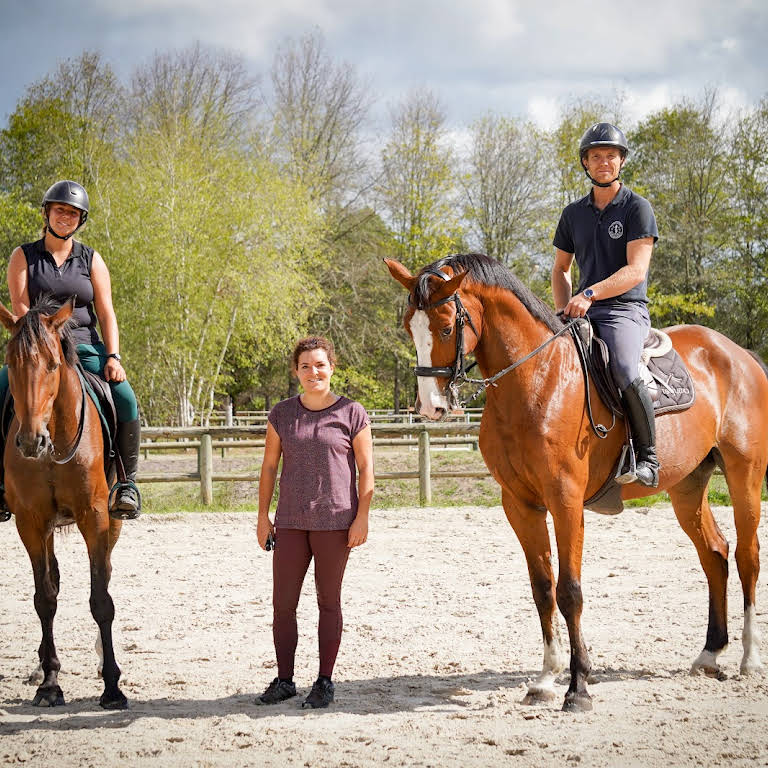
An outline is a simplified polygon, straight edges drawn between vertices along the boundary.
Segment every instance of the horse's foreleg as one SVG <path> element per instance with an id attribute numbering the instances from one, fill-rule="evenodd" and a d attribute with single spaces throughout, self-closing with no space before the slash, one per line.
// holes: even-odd
<path id="1" fill-rule="evenodd" d="M 737 535 L 737 542 L 735 557 L 742 587 L 744 603 L 744 624 L 742 637 L 743 653 L 740 669 L 742 675 L 762 672 L 764 668 L 760 656 L 759 648 L 761 639 L 756 619 L 756 585 L 760 570 L 758 530 L 761 513 L 760 493 L 762 484 L 762 470 L 757 468 L 746 477 L 740 477 L 733 482 L 729 481 L 729 486 L 734 512 L 734 518 Z"/>
<path id="2" fill-rule="evenodd" d="M 587 689 L 587 679 L 591 670 L 591 664 L 581 630 L 581 618 L 583 603 L 581 584 L 581 572 L 584 532 L 583 508 L 574 508 L 563 507 L 552 510 L 559 560 L 559 570 L 556 595 L 558 606 L 565 619 L 568 628 L 570 644 L 570 684 L 564 700 L 563 711 L 586 711 L 592 709 L 591 697 Z"/>
<path id="3" fill-rule="evenodd" d="M 39 685 L 32 703 L 35 706 L 59 706 L 65 703 L 63 693 L 58 683 L 58 675 L 61 666 L 57 655 L 53 633 L 54 618 L 56 613 L 60 579 L 58 565 L 54 552 L 52 533 L 45 534 L 39 531 L 31 531 L 20 525 L 19 533 L 28 552 L 33 570 L 35 586 L 34 604 L 41 624 L 42 638 L 37 652 L 42 672 L 42 680 Z"/>
<path id="4" fill-rule="evenodd" d="M 704 649 L 692 664 L 691 675 L 701 672 L 713 676 L 722 675 L 717 658 L 728 645 L 727 611 L 728 545 L 712 515 L 707 499 L 707 489 L 714 462 L 706 461 L 690 475 L 674 487 L 668 490 L 678 521 L 695 546 L 708 583 L 709 595 L 708 625 Z"/>
<path id="5" fill-rule="evenodd" d="M 80 526 L 89 552 L 91 580 L 90 607 L 92 615 L 98 626 L 102 649 L 102 675 L 104 682 L 104 690 L 99 703 L 104 709 L 125 709 L 128 705 L 127 699 L 119 688 L 118 683 L 121 673 L 115 659 L 112 635 L 112 626 L 114 618 L 114 603 L 108 591 L 108 587 L 111 576 L 111 561 L 110 557 L 112 544 L 106 509 L 98 511 L 93 509 Z"/>
<path id="6" fill-rule="evenodd" d="M 529 682 L 524 703 L 531 704 L 550 700 L 556 696 L 554 685 L 556 677 L 564 668 L 556 609 L 554 579 L 551 562 L 550 542 L 546 522 L 546 513 L 521 505 L 503 490 L 502 499 L 507 517 L 521 544 L 526 558 L 533 595 L 539 616 L 544 647 L 542 670 L 535 680 Z"/>

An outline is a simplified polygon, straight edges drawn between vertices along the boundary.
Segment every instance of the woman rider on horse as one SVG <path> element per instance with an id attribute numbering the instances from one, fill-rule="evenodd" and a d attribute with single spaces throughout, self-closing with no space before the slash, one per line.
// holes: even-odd
<path id="1" fill-rule="evenodd" d="M 75 181 L 63 180 L 55 183 L 47 191 L 42 199 L 43 236 L 40 240 L 17 247 L 12 253 L 8 268 L 8 282 L 13 314 L 23 317 L 41 294 L 51 295 L 62 304 L 75 294 L 76 304 L 72 317 L 74 324 L 72 331 L 81 365 L 87 370 L 97 374 L 110 384 L 118 419 L 116 442 L 125 471 L 127 482 L 117 484 L 111 497 L 110 516 L 120 519 L 136 519 L 140 513 L 140 496 L 135 484 L 140 444 L 140 426 L 136 397 L 126 377 L 119 352 L 119 332 L 112 301 L 110 274 L 100 254 L 72 237 L 88 218 L 89 202 L 86 190 Z M 0 520 L 9 520 L 10 514 L 5 499 L 3 462 L 0 460 Z M 8 370 L 4 366 L 0 372 L 0 408 L 4 404 L 8 390 Z M 0 428 L 0 457 L 4 456 L 4 438 Z M 102 343 L 96 328 L 97 320 L 104 339 Z"/>

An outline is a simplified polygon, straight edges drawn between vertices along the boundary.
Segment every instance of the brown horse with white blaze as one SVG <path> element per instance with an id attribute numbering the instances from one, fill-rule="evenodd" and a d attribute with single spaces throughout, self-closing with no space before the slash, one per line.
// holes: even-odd
<path id="1" fill-rule="evenodd" d="M 473 352 L 484 379 L 521 362 L 489 386 L 478 440 L 486 464 L 501 487 L 504 511 L 524 550 L 543 635 L 544 655 L 542 673 L 530 684 L 526 701 L 552 699 L 554 678 L 563 668 L 557 626 L 556 607 L 565 618 L 570 640 L 570 681 L 563 708 L 567 710 L 592 709 L 587 680 L 591 667 L 581 630 L 582 597 L 581 570 L 584 531 L 584 501 L 596 493 L 614 470 L 626 434 L 621 425 L 599 440 L 592 429 L 585 404 L 585 384 L 575 345 L 554 312 L 499 263 L 481 254 L 451 256 L 422 269 L 415 277 L 398 261 L 386 260 L 391 275 L 410 292 L 410 304 L 404 323 L 416 346 L 420 414 L 430 419 L 442 419 L 453 405 L 455 385 L 463 376 L 463 355 Z M 762 671 L 754 595 L 759 571 L 758 527 L 761 510 L 761 486 L 768 467 L 768 371 L 758 359 L 719 333 L 699 326 L 679 326 L 666 330 L 694 379 L 696 398 L 690 409 L 657 417 L 657 448 L 661 461 L 660 488 L 668 491 L 679 523 L 694 544 L 707 579 L 709 591 L 709 621 L 704 648 L 692 665 L 692 671 L 719 674 L 718 657 L 728 643 L 726 597 L 729 549 L 708 505 L 706 488 L 717 464 L 723 469 L 731 496 L 737 533 L 736 560 L 744 597 L 742 674 Z M 552 515 L 560 572 L 555 583 L 546 518 L 547 510 Z M 610 415 L 589 382 L 595 419 L 610 424 Z M 622 487 L 623 499 L 647 496 L 658 491 L 633 483 Z"/>
<path id="2" fill-rule="evenodd" d="M 122 521 L 110 519 L 107 508 L 108 490 L 104 468 L 104 450 L 100 419 L 95 406 L 86 393 L 81 375 L 75 367 L 77 356 L 68 326 L 74 306 L 74 299 L 60 307 L 44 298 L 19 319 L 0 304 L 0 321 L 11 334 L 6 351 L 10 389 L 14 399 L 15 416 L 11 424 L 4 454 L 7 503 L 16 520 L 17 529 L 32 563 L 35 587 L 34 604 L 41 623 L 42 639 L 38 652 L 43 678 L 34 698 L 34 706 L 64 705 L 64 695 L 58 683 L 60 664 L 54 642 L 53 627 L 60 581 L 58 564 L 54 551 L 54 531 L 61 526 L 76 523 L 86 542 L 90 564 L 91 585 L 90 610 L 98 626 L 104 686 L 99 705 L 107 709 L 125 709 L 128 701 L 118 686 L 120 671 L 114 657 L 112 634 L 114 607 L 108 588 L 111 575 L 111 553 L 120 532 Z"/>

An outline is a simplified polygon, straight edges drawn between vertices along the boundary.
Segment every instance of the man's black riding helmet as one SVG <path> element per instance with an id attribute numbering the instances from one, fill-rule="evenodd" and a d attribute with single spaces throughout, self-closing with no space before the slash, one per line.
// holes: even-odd
<path id="1" fill-rule="evenodd" d="M 579 148 L 579 156 L 582 162 L 586 153 L 590 148 L 605 146 L 614 146 L 621 150 L 623 157 L 627 156 L 629 150 L 626 138 L 623 132 L 615 126 L 606 122 L 600 122 L 592 125 L 583 135 L 580 141 Z"/>

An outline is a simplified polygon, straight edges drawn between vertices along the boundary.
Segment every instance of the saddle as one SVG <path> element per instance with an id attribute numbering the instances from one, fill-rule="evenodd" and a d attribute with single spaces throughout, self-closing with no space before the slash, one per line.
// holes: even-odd
<path id="1" fill-rule="evenodd" d="M 685 410 L 693 404 L 695 397 L 693 381 L 682 359 L 674 349 L 671 338 L 662 331 L 652 328 L 643 347 L 639 371 L 649 391 L 654 407 L 654 416 Z M 606 344 L 594 332 L 592 325 L 586 317 L 573 326 L 573 337 L 587 374 L 592 379 L 599 396 L 614 417 L 625 417 L 619 388 L 615 382 L 609 367 L 609 352 Z M 584 507 L 605 514 L 616 514 L 622 511 L 621 486 L 614 479 L 628 451 L 623 450 L 611 473 L 598 492 L 584 502 Z"/>
<path id="2" fill-rule="evenodd" d="M 96 374 L 91 373 L 78 364 L 77 368 L 86 392 L 94 404 L 98 413 L 100 421 L 104 446 L 104 470 L 109 485 L 111 485 L 116 471 L 116 459 L 115 440 L 117 428 L 117 414 L 109 384 L 102 379 Z M 5 443 L 14 414 L 13 400 L 9 388 L 0 416 L 0 429 L 2 433 L 2 441 Z"/>
<path id="3" fill-rule="evenodd" d="M 693 382 L 683 361 L 674 349 L 670 337 L 662 331 L 652 328 L 644 344 L 639 367 L 639 372 L 649 391 L 654 407 L 654 416 L 688 409 L 696 398 Z M 576 343 L 581 343 L 588 370 L 603 403 L 617 416 L 624 416 L 619 389 L 614 380 L 609 365 L 609 351 L 604 341 L 595 335 L 592 325 L 586 317 L 574 326 L 577 332 L 574 336 Z"/>

